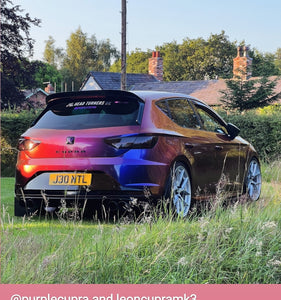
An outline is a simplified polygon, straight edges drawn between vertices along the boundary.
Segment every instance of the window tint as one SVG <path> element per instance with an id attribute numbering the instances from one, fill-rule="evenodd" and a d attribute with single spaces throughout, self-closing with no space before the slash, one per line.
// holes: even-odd
<path id="1" fill-rule="evenodd" d="M 219 121 L 202 107 L 197 104 L 195 104 L 198 114 L 203 125 L 203 128 L 208 131 L 211 131 L 223 134 L 226 134 L 227 132 L 224 126 L 221 125 Z"/>
<path id="2" fill-rule="evenodd" d="M 163 112 L 169 117 L 170 117 L 169 109 L 168 108 L 167 102 L 166 100 L 164 101 L 158 101 L 156 104 L 161 110 Z"/>
<path id="3" fill-rule="evenodd" d="M 167 101 L 169 108 L 171 116 L 171 118 L 174 122 L 182 127 L 187 128 L 200 128 L 200 125 L 196 115 L 194 112 L 187 99 L 178 99 L 174 100 L 169 100 Z"/>
<path id="4" fill-rule="evenodd" d="M 56 103 L 47 108 L 45 112 L 34 125 L 35 128 L 54 129 L 83 129 L 90 128 L 111 127 L 118 126 L 139 125 L 138 121 L 141 117 L 139 112 L 141 112 L 140 108 L 141 104 L 135 99 L 110 99 L 103 97 L 97 97 L 93 99 L 82 99 L 68 100 Z"/>

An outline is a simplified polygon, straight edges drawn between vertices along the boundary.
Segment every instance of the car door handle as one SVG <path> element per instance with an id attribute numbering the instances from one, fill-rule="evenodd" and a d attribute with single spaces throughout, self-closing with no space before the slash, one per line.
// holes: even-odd
<path id="1" fill-rule="evenodd" d="M 185 143 L 185 148 L 188 149 L 192 149 L 193 147 L 193 145 L 188 143 Z"/>
<path id="2" fill-rule="evenodd" d="M 219 151 L 223 150 L 223 146 L 219 146 L 217 145 L 216 144 L 215 149 Z"/>

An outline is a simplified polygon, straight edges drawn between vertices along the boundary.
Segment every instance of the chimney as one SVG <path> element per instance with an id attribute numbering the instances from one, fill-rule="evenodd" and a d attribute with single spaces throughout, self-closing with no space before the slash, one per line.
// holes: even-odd
<path id="1" fill-rule="evenodd" d="M 47 83 L 49 84 L 45 87 L 45 92 L 47 92 L 49 94 L 56 92 L 54 90 L 54 88 L 51 83 Z"/>
<path id="2" fill-rule="evenodd" d="M 150 75 L 154 75 L 159 81 L 163 81 L 163 59 L 164 58 L 160 57 L 160 52 L 158 51 L 154 51 L 152 52 L 152 56 L 149 60 L 149 73 Z"/>
<path id="3" fill-rule="evenodd" d="M 253 59 L 248 56 L 249 47 L 243 46 L 245 47 L 239 46 L 237 48 L 237 57 L 233 59 L 233 77 L 234 79 L 247 80 L 252 76 L 252 60 Z"/>

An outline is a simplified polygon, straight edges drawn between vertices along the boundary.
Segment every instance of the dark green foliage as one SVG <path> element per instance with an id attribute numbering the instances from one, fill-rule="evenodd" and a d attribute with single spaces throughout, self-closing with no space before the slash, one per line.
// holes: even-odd
<path id="1" fill-rule="evenodd" d="M 148 72 L 148 61 L 152 54 L 152 51 L 148 50 L 149 51 L 140 51 L 142 50 L 137 48 L 129 54 L 127 54 L 127 73 L 140 73 L 147 74 Z M 110 68 L 109 71 L 112 72 L 121 72 L 121 59 L 120 59 L 114 63 Z"/>
<path id="2" fill-rule="evenodd" d="M 253 109 L 263 107 L 268 105 L 279 99 L 281 96 L 281 94 L 274 94 L 274 90 L 277 83 L 277 79 L 273 80 L 267 77 L 262 77 L 255 80 L 226 80 L 227 88 L 226 90 L 222 90 L 220 91 L 222 95 L 221 100 L 225 107 L 229 109 L 237 109 L 241 112 L 245 110 Z"/>
<path id="3" fill-rule="evenodd" d="M 224 78 L 228 78 L 232 77 L 232 67 L 233 61 L 236 51 L 236 44 L 230 41 L 224 31 L 219 34 L 211 34 L 207 40 L 200 38 L 195 39 L 185 38 L 181 44 L 174 41 L 155 47 L 161 54 L 163 58 L 164 78 L 165 81 L 196 80 L 214 79 L 218 77 Z M 136 49 L 136 50 L 127 55 L 127 73 L 147 73 L 148 60 L 151 56 L 151 50 L 147 50 L 146 52 Z M 110 70 L 114 72 L 120 72 L 120 61 L 119 61 L 112 65 Z"/>
<path id="4" fill-rule="evenodd" d="M 32 56 L 34 40 L 30 36 L 29 32 L 32 26 L 39 26 L 41 21 L 36 18 L 31 18 L 27 12 L 25 15 L 19 5 L 14 6 L 12 1 L 8 0 L 2 0 L 1 3 L 1 79 L 1 93 L 2 97 L 1 102 L 1 107 L 17 105 L 21 104 L 22 97 L 16 95 L 20 94 L 19 90 L 23 88 L 28 87 L 33 84 L 32 83 L 33 78 L 29 76 L 33 67 L 25 57 L 28 55 Z M 8 82 L 8 88 L 6 85 Z"/>
<path id="5" fill-rule="evenodd" d="M 1 138 L 1 152 L 0 150 L 1 156 L 1 176 L 4 177 L 11 177 L 14 175 L 15 171 L 15 167 L 17 155 L 17 151 L 16 148 L 11 147 L 11 145 L 7 143 L 7 142 L 2 136 Z"/>
<path id="6" fill-rule="evenodd" d="M 41 87 L 39 88 L 44 89 L 46 85 L 46 84 L 43 83 L 49 82 L 53 84 L 62 82 L 62 76 L 60 72 L 56 69 L 56 67 L 47 63 L 44 63 L 40 61 L 34 61 L 30 64 L 36 64 L 36 68 L 33 76 L 35 81 L 36 81 L 36 87 Z"/>
<path id="7" fill-rule="evenodd" d="M 21 134 L 25 132 L 30 126 L 32 122 L 39 113 L 34 111 L 24 111 L 20 113 L 16 113 L 11 111 L 9 112 L 2 112 L 1 117 L 1 127 L 2 131 L 1 144 L 1 176 L 14 176 L 17 153 L 17 148 L 16 150 L 18 140 Z"/>
<path id="8" fill-rule="evenodd" d="M 274 63 L 278 70 L 279 70 L 279 74 L 281 74 L 281 48 L 278 48 L 275 54 L 275 58 Z"/>
<path id="9" fill-rule="evenodd" d="M 31 18 L 28 13 L 22 15 L 23 11 L 19 5 L 13 5 L 13 2 L 10 0 L 2 0 L 1 3 L 1 53 L 2 59 L 10 56 L 21 57 L 27 54 L 32 55 L 34 40 L 30 36 L 29 32 L 32 25 L 39 26 L 42 21 L 37 18 Z"/>
<path id="10" fill-rule="evenodd" d="M 39 114 L 41 112 L 37 111 L 23 111 L 19 113 L 14 112 L 10 111 L 7 112 L 3 111 L 1 117 L 1 123 L 2 135 L 6 140 L 12 147 L 16 147 L 19 138 L 21 134 L 29 128 L 31 124 L 34 120 Z"/>
<path id="11" fill-rule="evenodd" d="M 109 39 L 100 41 L 98 41 L 94 35 L 89 38 L 87 34 L 82 31 L 80 26 L 75 32 L 71 34 L 69 39 L 65 42 L 67 43 L 66 53 L 64 57 L 61 70 L 64 80 L 67 84 L 69 91 L 73 81 L 74 85 L 74 90 L 79 90 L 83 80 L 86 76 L 88 72 L 93 70 L 105 72 L 109 70 L 112 60 L 117 60 L 119 57 L 119 53 L 117 49 L 112 45 Z"/>
<path id="12" fill-rule="evenodd" d="M 1 109 L 6 109 L 15 107 L 17 105 L 21 104 L 24 100 L 25 98 L 22 92 L 19 91 L 16 87 L 14 81 L 10 78 L 6 77 L 2 72 L 1 75 Z"/>
<path id="13" fill-rule="evenodd" d="M 255 77 L 266 76 L 281 75 L 281 71 L 278 67 L 278 52 L 275 53 L 277 54 L 267 53 L 262 53 L 256 50 L 252 51 L 250 51 L 250 55 L 253 59 L 252 66 L 253 67 L 252 72 L 252 76 Z"/>
<path id="14" fill-rule="evenodd" d="M 229 115 L 224 117 L 227 122 L 231 122 L 237 126 L 241 129 L 240 136 L 244 138 L 252 144 L 256 149 L 260 156 L 261 160 L 271 160 L 280 158 L 281 148 L 281 110 L 279 107 L 279 114 L 278 111 L 278 106 L 276 106 L 276 113 L 270 114 L 258 114 L 254 111 L 248 112 L 241 114 L 237 114 Z"/>

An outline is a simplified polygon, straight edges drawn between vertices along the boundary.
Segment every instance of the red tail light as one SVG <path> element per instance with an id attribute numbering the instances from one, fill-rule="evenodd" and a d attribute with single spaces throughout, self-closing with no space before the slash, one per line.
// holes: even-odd
<path id="1" fill-rule="evenodd" d="M 40 141 L 31 139 L 21 138 L 20 137 L 18 144 L 18 150 L 23 151 L 30 151 L 32 150 L 40 144 Z"/>
<path id="2" fill-rule="evenodd" d="M 113 137 L 105 139 L 105 141 L 107 144 L 112 146 L 117 149 L 146 149 L 153 148 L 157 142 L 158 138 L 157 136 L 147 135 L 132 135 L 128 136 L 123 136 Z"/>

